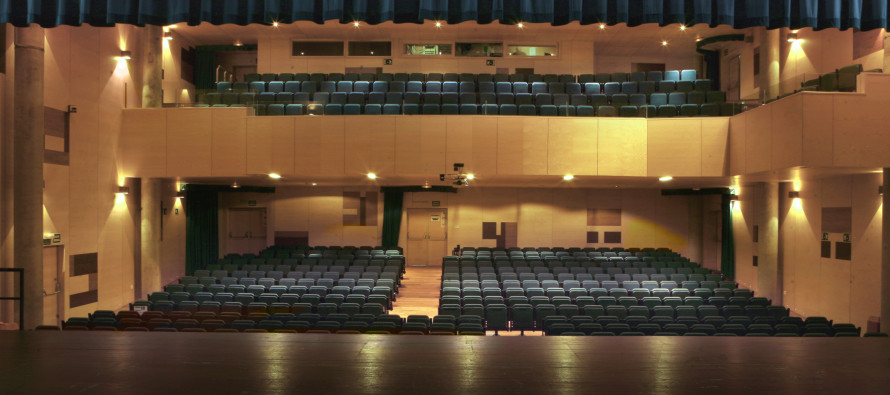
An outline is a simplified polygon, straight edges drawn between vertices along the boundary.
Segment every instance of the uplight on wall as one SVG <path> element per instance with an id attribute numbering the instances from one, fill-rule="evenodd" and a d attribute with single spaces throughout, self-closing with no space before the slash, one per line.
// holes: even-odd
<path id="1" fill-rule="evenodd" d="M 377 179 L 377 177 L 376 173 L 371 172 L 366 174 L 367 178 L 373 180 Z"/>
<path id="2" fill-rule="evenodd" d="M 119 56 L 115 57 L 118 60 L 130 60 L 131 58 L 131 51 L 123 51 L 122 49 Z"/>
<path id="3" fill-rule="evenodd" d="M 798 36 L 797 30 L 792 32 L 788 33 L 787 38 L 787 42 L 792 43 L 796 43 L 800 41 L 801 41 Z"/>
<path id="4" fill-rule="evenodd" d="M 176 193 L 176 199 L 178 200 L 186 197 L 186 192 L 184 191 L 180 191 Z"/>
<path id="5" fill-rule="evenodd" d="M 881 196 L 883 196 L 884 193 L 883 186 L 879 186 L 878 189 L 878 194 Z"/>
<path id="6" fill-rule="evenodd" d="M 563 180 L 568 181 L 570 181 L 574 179 L 574 175 L 570 174 L 567 174 L 563 176 Z"/>
<path id="7" fill-rule="evenodd" d="M 163 33 L 163 39 L 168 41 L 173 39 L 173 37 L 172 32 L 171 32 L 168 31 Z"/>
<path id="8" fill-rule="evenodd" d="M 129 187 L 127 186 L 119 186 L 117 189 L 117 190 L 116 194 L 121 195 L 127 195 L 129 192 Z"/>
<path id="9" fill-rule="evenodd" d="M 666 175 L 668 176 L 663 176 L 659 178 L 660 183 L 661 182 L 665 182 L 670 181 L 674 178 L 672 176 Z"/>
<path id="10" fill-rule="evenodd" d="M 800 197 L 800 192 L 798 191 L 789 191 L 788 196 L 789 198 L 794 199 L 799 199 Z"/>
<path id="11" fill-rule="evenodd" d="M 268 176 L 269 178 L 274 179 L 280 179 L 283 177 L 280 174 L 276 173 L 269 173 Z"/>

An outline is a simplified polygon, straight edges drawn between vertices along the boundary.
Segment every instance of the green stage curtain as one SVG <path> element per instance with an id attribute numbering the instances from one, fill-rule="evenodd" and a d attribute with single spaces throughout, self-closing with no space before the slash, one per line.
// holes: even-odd
<path id="1" fill-rule="evenodd" d="M 404 193 L 398 190 L 384 191 L 383 227 L 382 232 L 382 245 L 386 247 L 399 246 L 400 225 L 401 221 L 403 200 Z"/>
<path id="2" fill-rule="evenodd" d="M 186 202 L 186 274 L 191 275 L 196 270 L 206 268 L 208 264 L 215 264 L 218 260 L 218 192 L 214 190 L 204 190 L 190 187 L 187 191 Z"/>

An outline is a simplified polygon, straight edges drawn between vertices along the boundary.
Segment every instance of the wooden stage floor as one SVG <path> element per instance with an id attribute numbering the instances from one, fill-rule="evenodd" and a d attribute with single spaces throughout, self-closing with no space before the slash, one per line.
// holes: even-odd
<path id="1" fill-rule="evenodd" d="M 68 393 L 121 394 L 196 393 L 235 394 L 298 393 L 492 393 L 723 394 L 801 393 L 812 394 L 886 394 L 890 384 L 890 338 L 803 338 L 647 337 L 610 338 L 596 337 L 508 337 L 212 333 L 0 332 L 0 394 L 49 394 Z"/>

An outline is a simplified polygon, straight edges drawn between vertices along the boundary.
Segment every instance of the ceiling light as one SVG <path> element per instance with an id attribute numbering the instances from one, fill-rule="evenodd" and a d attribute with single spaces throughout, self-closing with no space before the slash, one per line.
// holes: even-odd
<path id="1" fill-rule="evenodd" d="M 521 22 L 520 21 L 517 25 L 517 27 L 521 29 L 524 28 L 524 24 Z"/>
<path id="2" fill-rule="evenodd" d="M 314 182 L 310 184 L 313 186 L 317 186 L 318 184 Z"/>
<path id="3" fill-rule="evenodd" d="M 431 187 L 430 183 L 428 182 L 430 181 L 425 181 L 424 185 L 421 187 L 424 189 L 430 189 Z"/>
<path id="4" fill-rule="evenodd" d="M 231 188 L 236 189 L 240 188 L 240 186 L 237 182 L 233 182 L 231 185 Z"/>
<path id="5" fill-rule="evenodd" d="M 666 175 L 668 176 L 663 176 L 659 178 L 659 181 L 664 182 L 670 181 L 674 178 L 672 176 Z"/>
<path id="6" fill-rule="evenodd" d="M 680 28 L 681 31 L 685 31 L 686 30 L 686 26 L 685 25 L 681 25 Z"/>
<path id="7" fill-rule="evenodd" d="M 563 180 L 568 181 L 570 181 L 574 179 L 574 176 L 571 174 L 567 174 L 563 176 Z"/>
<path id="8" fill-rule="evenodd" d="M 661 43 L 662 46 L 667 46 L 668 44 L 669 43 L 665 40 L 664 39 Z"/>
<path id="9" fill-rule="evenodd" d="M 372 180 L 377 179 L 377 175 L 375 173 L 371 172 L 372 173 L 367 173 L 367 178 Z"/>
<path id="10" fill-rule="evenodd" d="M 235 40 L 233 43 L 234 46 L 239 47 L 243 46 L 243 42 L 239 40 Z"/>
<path id="11" fill-rule="evenodd" d="M 370 51 L 370 55 L 374 55 L 374 51 Z"/>
<path id="12" fill-rule="evenodd" d="M 273 21 L 272 24 L 272 26 L 277 28 L 278 26 L 279 28 L 279 22 L 277 21 Z"/>
<path id="13" fill-rule="evenodd" d="M 442 23 L 440 21 L 436 21 L 435 23 L 435 27 L 440 28 L 442 27 Z"/>
<path id="14" fill-rule="evenodd" d="M 695 41 L 698 42 L 700 42 L 702 40 L 701 37 L 696 37 Z"/>
<path id="15" fill-rule="evenodd" d="M 474 174 L 470 173 L 471 174 L 467 174 L 466 177 L 469 180 L 473 180 L 475 178 Z"/>
<path id="16" fill-rule="evenodd" d="M 600 31 L 601 30 L 604 30 L 606 28 L 606 24 L 605 23 L 601 23 L 599 26 Z"/>
<path id="17" fill-rule="evenodd" d="M 360 22 L 358 21 L 354 21 L 353 24 L 354 27 L 358 27 L 360 26 Z"/>
<path id="18" fill-rule="evenodd" d="M 269 178 L 276 179 L 280 179 L 283 177 L 280 174 L 276 173 L 269 173 L 268 176 Z"/>

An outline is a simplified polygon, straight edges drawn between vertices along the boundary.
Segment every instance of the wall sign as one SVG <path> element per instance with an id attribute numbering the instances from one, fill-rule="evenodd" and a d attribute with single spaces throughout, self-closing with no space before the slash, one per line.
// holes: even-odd
<path id="1" fill-rule="evenodd" d="M 257 204 L 255 200 L 249 200 L 247 204 L 249 207 L 253 207 Z"/>
<path id="2" fill-rule="evenodd" d="M 442 204 L 441 203 L 440 201 L 432 201 L 432 207 L 438 207 Z"/>

